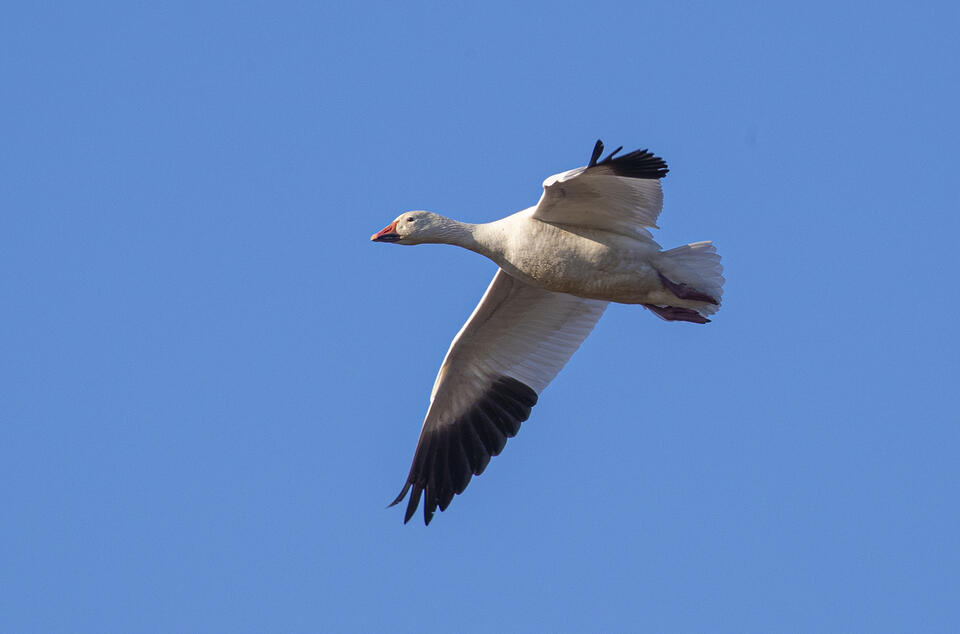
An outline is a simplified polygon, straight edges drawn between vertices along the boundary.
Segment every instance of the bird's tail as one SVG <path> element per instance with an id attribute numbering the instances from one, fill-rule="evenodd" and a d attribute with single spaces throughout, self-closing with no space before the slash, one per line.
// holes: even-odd
<path id="1" fill-rule="evenodd" d="M 719 308 L 722 297 L 724 280 L 721 259 L 711 241 L 702 241 L 681 246 L 661 253 L 657 265 L 663 286 L 681 300 L 678 306 L 646 306 L 661 317 L 668 320 L 691 321 L 697 323 L 705 323 L 710 320 L 705 317 L 716 312 Z"/>

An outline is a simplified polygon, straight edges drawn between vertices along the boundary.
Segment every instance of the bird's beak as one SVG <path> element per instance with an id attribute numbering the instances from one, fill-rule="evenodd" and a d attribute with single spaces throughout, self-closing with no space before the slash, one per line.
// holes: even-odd
<path id="1" fill-rule="evenodd" d="M 372 235 L 370 239 L 371 241 L 382 242 L 398 242 L 402 237 L 396 232 L 397 226 L 397 222 L 395 221 L 380 231 Z"/>

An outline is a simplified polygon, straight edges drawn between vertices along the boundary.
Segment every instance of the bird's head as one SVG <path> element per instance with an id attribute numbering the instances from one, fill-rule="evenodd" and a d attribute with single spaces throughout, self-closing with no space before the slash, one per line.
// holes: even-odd
<path id="1" fill-rule="evenodd" d="M 385 228 L 371 236 L 371 241 L 380 242 L 388 242 L 408 245 L 443 242 L 445 236 L 450 230 L 451 221 L 445 217 L 426 211 L 418 210 L 403 213 Z"/>

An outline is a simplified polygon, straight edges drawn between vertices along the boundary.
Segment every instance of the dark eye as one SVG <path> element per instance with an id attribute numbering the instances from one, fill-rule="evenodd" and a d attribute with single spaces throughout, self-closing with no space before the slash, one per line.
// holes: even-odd
<path id="1" fill-rule="evenodd" d="M 414 221 L 414 218 L 410 217 L 408 217 L 405 221 L 409 223 Z"/>

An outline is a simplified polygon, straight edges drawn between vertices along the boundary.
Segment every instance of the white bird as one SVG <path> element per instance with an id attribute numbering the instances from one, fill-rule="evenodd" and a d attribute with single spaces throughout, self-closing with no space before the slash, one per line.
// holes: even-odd
<path id="1" fill-rule="evenodd" d="M 598 139 L 588 165 L 548 177 L 537 205 L 488 224 L 467 224 L 425 211 L 406 212 L 371 237 L 371 241 L 403 244 L 442 243 L 460 246 L 486 256 L 500 267 L 477 307 L 453 340 L 438 373 L 407 481 L 392 506 L 402 501 L 413 487 L 403 522 L 410 520 L 424 494 L 424 522 L 429 524 L 436 509 L 446 510 L 454 495 L 462 493 L 473 475 L 480 475 L 529 416 L 542 391 L 558 373 L 594 327 L 609 302 L 641 304 L 665 320 L 704 323 L 719 308 L 724 280 L 719 257 L 710 241 L 696 242 L 662 252 L 647 228 L 654 228 L 663 204 L 660 180 L 669 171 L 664 161 L 643 149 L 614 158 L 621 148 L 599 161 L 604 146 Z"/>

